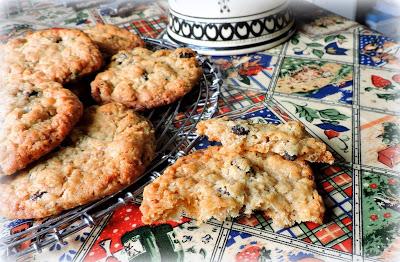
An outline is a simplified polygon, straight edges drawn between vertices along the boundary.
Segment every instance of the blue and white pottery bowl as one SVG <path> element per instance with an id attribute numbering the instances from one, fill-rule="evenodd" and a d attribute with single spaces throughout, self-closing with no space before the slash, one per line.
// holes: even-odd
<path id="1" fill-rule="evenodd" d="M 284 42 L 294 33 L 294 19 L 292 14 L 288 7 L 288 0 L 241 0 L 169 0 L 170 11 L 169 16 L 169 24 L 167 30 L 168 37 L 174 42 L 187 45 L 202 54 L 211 55 L 234 55 L 254 52 L 268 49 Z"/>

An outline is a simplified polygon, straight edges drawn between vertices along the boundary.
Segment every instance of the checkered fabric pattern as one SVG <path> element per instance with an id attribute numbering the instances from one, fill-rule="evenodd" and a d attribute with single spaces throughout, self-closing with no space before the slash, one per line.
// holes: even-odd
<path id="1" fill-rule="evenodd" d="M 230 112 L 236 110 L 250 106 L 260 102 L 264 101 L 265 97 L 265 94 L 261 94 L 256 92 L 246 91 L 238 89 L 230 88 L 229 86 L 225 86 L 222 90 L 221 98 L 219 102 L 219 114 L 225 114 Z"/>
<path id="2" fill-rule="evenodd" d="M 132 32 L 136 33 L 142 36 L 150 37 L 151 38 L 157 38 L 160 34 L 166 27 L 168 22 L 166 16 L 158 16 L 143 20 L 137 20 L 121 25 Z"/>
<path id="3" fill-rule="evenodd" d="M 261 102 L 265 100 L 265 94 L 261 94 L 256 92 L 240 90 L 241 89 L 234 89 L 224 86 L 221 91 L 221 95 L 218 104 L 218 110 L 217 115 L 225 115 L 240 109 L 247 108 Z M 195 123 L 195 118 L 188 118 L 192 110 L 191 106 L 189 109 L 184 112 L 180 112 L 175 119 L 174 122 L 175 127 L 180 128 L 186 121 L 186 126 Z M 197 115 L 201 113 L 201 107 L 193 114 Z"/>

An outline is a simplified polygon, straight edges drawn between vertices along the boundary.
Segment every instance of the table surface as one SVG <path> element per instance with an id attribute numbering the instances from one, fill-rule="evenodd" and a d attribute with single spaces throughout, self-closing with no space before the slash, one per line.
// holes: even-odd
<path id="1" fill-rule="evenodd" d="M 289 228 L 278 228 L 273 226 L 270 219 L 262 213 L 256 213 L 250 217 L 242 217 L 222 223 L 212 220 L 200 226 L 187 218 L 179 222 L 150 227 L 142 225 L 138 205 L 132 204 L 120 208 L 100 221 L 96 226 L 82 230 L 67 238 L 64 245 L 58 243 L 48 247 L 40 254 L 29 255 L 29 259 L 43 261 L 129 261 L 146 261 L 150 258 L 192 261 L 240 261 L 241 257 L 253 261 L 316 261 L 371 260 L 400 261 L 400 118 L 400 105 L 400 45 L 389 38 L 350 21 L 313 6 L 308 6 L 303 10 L 296 7 L 298 32 L 289 42 L 264 52 L 242 56 L 214 57 L 214 61 L 221 66 L 227 77 L 220 97 L 218 114 L 234 117 L 252 118 L 273 123 L 296 119 L 305 125 L 310 134 L 323 140 L 335 154 L 337 160 L 333 166 L 314 166 L 318 189 L 324 200 L 327 210 L 324 224 L 305 223 L 297 224 Z M 117 13 L 113 14 L 112 9 L 101 5 L 102 1 L 66 1 L 56 4 L 52 1 L 20 0 L 3 3 L 0 10 L 0 41 L 4 42 L 27 31 L 56 26 L 88 27 L 98 23 L 113 23 L 145 36 L 158 37 L 167 26 L 166 2 L 148 2 L 140 5 L 115 3 L 114 7 L 120 6 Z M 7 234 L 17 227 L 33 225 L 31 220 L 8 221 L 0 218 L 2 234 Z M 137 240 L 139 236 L 153 243 L 142 246 Z M 202 141 L 198 147 L 207 146 L 207 141 Z"/>

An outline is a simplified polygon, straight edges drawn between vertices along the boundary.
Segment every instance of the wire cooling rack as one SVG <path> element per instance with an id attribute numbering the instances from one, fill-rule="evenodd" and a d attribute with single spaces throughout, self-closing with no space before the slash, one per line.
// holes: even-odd
<path id="1" fill-rule="evenodd" d="M 218 97 L 222 83 L 222 78 L 218 68 L 204 56 L 197 56 L 197 60 L 202 67 L 204 72 L 198 86 L 194 88 L 190 93 L 172 105 L 152 110 L 144 115 L 153 123 L 156 130 L 157 144 L 157 151 L 156 156 L 143 176 L 136 180 L 132 185 L 117 193 L 90 204 L 76 208 L 46 220 L 41 223 L 21 232 L 0 238 L 0 251 L 7 259 L 18 258 L 33 252 L 41 252 L 43 248 L 57 242 L 62 243 L 66 237 L 88 226 L 92 226 L 100 219 L 120 206 L 133 201 L 136 196 L 135 191 L 138 187 L 159 176 L 163 169 L 169 164 L 175 162 L 178 157 L 187 154 L 196 144 L 198 137 L 194 132 L 195 126 L 200 120 L 211 118 L 217 110 Z M 175 48 L 180 47 L 164 40 L 145 38 L 144 39 L 150 49 Z"/>

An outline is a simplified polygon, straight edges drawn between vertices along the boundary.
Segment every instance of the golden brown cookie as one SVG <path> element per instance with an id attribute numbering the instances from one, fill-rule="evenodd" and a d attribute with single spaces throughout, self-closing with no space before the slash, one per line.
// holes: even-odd
<path id="1" fill-rule="evenodd" d="M 98 70 L 102 65 L 103 60 L 100 52 L 97 47 L 86 34 L 79 30 L 73 29 L 52 28 L 31 33 L 22 38 L 14 39 L 8 42 L 0 53 L 0 77 L 10 80 L 31 78 L 55 81 L 62 84 L 74 80 Z"/>
<path id="2" fill-rule="evenodd" d="M 70 91 L 62 87 L 59 83 L 53 82 L 34 83 L 22 81 L 15 81 L 0 88 L 0 175 L 10 175 L 26 166 L 52 150 L 59 145 L 78 121 L 82 114 L 83 108 L 81 103 L 77 97 Z"/>
<path id="3" fill-rule="evenodd" d="M 178 159 L 175 163 L 166 169 L 162 175 L 144 189 L 143 200 L 140 209 L 143 215 L 142 221 L 147 224 L 179 219 L 183 211 L 187 216 L 195 218 L 199 222 L 204 221 L 213 217 L 221 221 L 228 217 L 236 217 L 242 209 L 245 214 L 250 214 L 255 210 L 265 211 L 273 220 L 274 224 L 278 226 L 290 226 L 296 222 L 311 221 L 321 224 L 325 208 L 321 198 L 315 188 L 312 171 L 307 163 L 299 160 L 289 161 L 276 154 L 271 153 L 265 154 L 253 152 L 244 152 L 240 154 L 233 153 L 229 154 L 220 147 L 210 147 Z"/>
<path id="4" fill-rule="evenodd" d="M 95 26 L 84 30 L 84 31 L 92 40 L 99 48 L 104 57 L 110 57 L 114 55 L 120 51 L 126 50 L 130 50 L 136 47 L 144 47 L 145 43 L 138 35 L 134 34 L 127 30 L 114 25 L 108 24 L 96 24 Z"/>
<path id="5" fill-rule="evenodd" d="M 148 121 L 131 110 L 122 105 L 115 103 L 111 103 L 101 106 L 93 106 L 86 109 L 83 118 L 58 150 L 48 155 L 45 159 L 13 176 L 3 178 L 0 182 L 0 214 L 8 218 L 40 218 L 60 213 L 61 211 L 78 206 L 117 192 L 133 182 L 141 175 L 154 156 L 155 146 L 154 130 Z"/>
<path id="6" fill-rule="evenodd" d="M 100 103 L 106 103 L 112 101 L 119 102 L 137 110 L 141 110 L 148 109 L 172 103 L 189 92 L 198 81 L 202 73 L 202 69 L 199 66 L 195 57 L 195 52 L 187 48 L 179 48 L 175 50 L 159 50 L 154 52 L 144 48 L 136 48 L 130 51 L 122 51 L 113 56 L 111 64 L 107 70 L 98 74 L 95 80 L 91 83 L 92 95 L 95 100 Z"/>
<path id="7" fill-rule="evenodd" d="M 289 160 L 293 160 L 297 159 L 331 164 L 335 161 L 332 155 L 327 149 L 325 143 L 309 136 L 306 132 L 301 122 L 293 121 L 278 125 L 261 123 L 254 123 L 250 120 L 230 120 L 227 118 L 215 118 L 199 122 L 197 126 L 197 133 L 200 135 L 206 135 L 210 141 L 219 141 L 229 150 L 245 151 L 245 150 L 263 153 L 272 152 L 279 154 Z"/>

